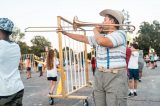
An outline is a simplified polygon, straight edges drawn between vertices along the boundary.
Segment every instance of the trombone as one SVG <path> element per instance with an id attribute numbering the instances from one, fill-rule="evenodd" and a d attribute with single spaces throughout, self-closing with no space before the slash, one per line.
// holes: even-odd
<path id="1" fill-rule="evenodd" d="M 41 27 L 29 27 L 25 28 L 25 32 L 57 32 L 57 30 L 55 30 L 59 27 L 53 26 L 43 26 Z M 72 26 L 63 26 L 63 28 L 67 28 L 72 28 Z M 68 29 L 65 30 L 68 31 L 75 31 L 71 29 L 66 30 Z M 78 29 L 77 31 L 82 31 Z"/>
<path id="2" fill-rule="evenodd" d="M 84 31 L 84 29 L 79 28 L 76 30 L 73 29 L 73 26 L 62 26 L 62 28 L 59 27 L 56 27 L 57 26 L 27 27 L 27 28 L 25 28 L 25 30 L 24 30 L 25 32 L 57 32 L 57 31 Z M 93 30 L 85 30 L 85 31 L 93 31 Z M 57 29 L 62 29 L 62 30 L 57 30 Z M 66 28 L 66 29 L 63 29 L 63 28 Z M 67 29 L 68 28 L 68 29 Z"/>
<path id="3" fill-rule="evenodd" d="M 85 27 L 94 27 L 99 26 L 105 29 L 103 31 L 107 31 L 105 32 L 109 31 L 113 31 L 111 30 L 106 30 L 105 27 L 106 26 L 116 26 L 121 27 L 125 27 L 127 28 L 123 28 L 121 29 L 125 30 L 129 32 L 133 32 L 135 30 L 135 26 L 126 24 L 107 24 L 97 23 L 85 22 L 79 21 L 77 16 L 75 16 L 73 20 L 73 29 L 76 30 L 78 29 L 76 28 Z"/>
<path id="4" fill-rule="evenodd" d="M 29 27 L 25 28 L 25 30 L 23 31 L 28 32 L 51 32 L 64 31 L 69 31 L 67 32 L 74 31 L 93 31 L 93 29 L 81 29 L 77 28 L 79 29 L 72 27 L 74 26 L 63 26 L 62 28 L 60 27 L 56 27 L 52 26 L 54 27 Z M 73 28 L 71 29 L 62 29 L 64 28 Z M 107 31 L 111 31 L 109 30 L 104 30 Z M 62 30 L 59 30 L 60 29 Z"/>
<path id="5" fill-rule="evenodd" d="M 91 29 L 83 29 L 80 27 L 95 27 L 99 26 L 103 28 L 103 29 L 102 31 L 104 32 L 113 31 L 115 30 L 111 30 L 105 29 L 105 26 L 117 26 L 122 27 L 120 26 L 125 27 L 127 27 L 122 29 L 129 32 L 133 32 L 135 30 L 135 26 L 131 25 L 121 24 L 105 24 L 99 23 L 83 22 L 78 20 L 78 17 L 75 16 L 73 20 L 72 26 L 62 26 L 62 28 L 57 27 L 53 26 L 39 27 L 29 27 L 25 28 L 25 32 L 55 32 L 63 30 L 61 31 L 85 31 L 83 30 L 88 31 L 94 31 Z M 63 29 L 63 28 L 67 28 L 68 29 Z M 62 29 L 60 30 L 56 30 L 58 29 Z"/>

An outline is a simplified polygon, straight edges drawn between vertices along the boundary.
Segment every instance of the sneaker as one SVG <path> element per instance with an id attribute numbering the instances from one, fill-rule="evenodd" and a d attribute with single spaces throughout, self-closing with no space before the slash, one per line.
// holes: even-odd
<path id="1" fill-rule="evenodd" d="M 132 93 L 135 95 L 133 96 L 137 96 L 137 93 L 136 92 Z"/>
<path id="2" fill-rule="evenodd" d="M 134 94 L 130 92 L 128 95 L 129 97 L 134 96 Z"/>
<path id="3" fill-rule="evenodd" d="M 139 78 L 139 82 L 142 82 L 141 78 L 140 80 Z"/>
<path id="4" fill-rule="evenodd" d="M 53 95 L 54 94 L 49 92 L 49 95 Z"/>

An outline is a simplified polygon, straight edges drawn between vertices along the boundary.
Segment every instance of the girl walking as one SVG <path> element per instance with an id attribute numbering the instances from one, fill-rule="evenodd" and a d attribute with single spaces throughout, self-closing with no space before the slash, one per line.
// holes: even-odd
<path id="1" fill-rule="evenodd" d="M 50 88 L 49 95 L 52 95 L 54 91 L 57 80 L 57 67 L 59 66 L 59 62 L 57 58 L 56 57 L 56 52 L 53 51 L 55 50 L 50 49 L 52 50 L 49 50 L 47 58 L 47 66 L 46 64 L 47 68 L 47 78 L 50 82 Z M 52 103 L 51 104 L 55 103 L 54 102 L 53 98 L 51 98 Z"/>

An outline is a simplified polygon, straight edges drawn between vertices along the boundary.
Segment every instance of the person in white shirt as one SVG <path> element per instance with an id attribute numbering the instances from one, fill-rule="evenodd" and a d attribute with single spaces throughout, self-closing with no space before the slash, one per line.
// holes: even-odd
<path id="1" fill-rule="evenodd" d="M 59 62 L 55 55 L 55 54 L 54 50 L 50 49 L 52 50 L 49 50 L 47 57 L 47 65 L 46 63 L 47 71 L 47 78 L 50 82 L 50 90 L 49 94 L 53 94 L 57 79 L 58 74 L 57 73 L 57 68 L 59 64 Z"/>
<path id="2" fill-rule="evenodd" d="M 12 21 L 7 18 L 0 18 L 0 106 L 22 106 L 22 101 L 24 90 L 24 86 L 21 79 L 19 70 L 18 69 L 19 64 L 21 55 L 20 50 L 20 49 L 19 45 L 14 42 L 10 41 L 9 37 L 12 33 L 12 32 L 14 25 Z"/>
<path id="3" fill-rule="evenodd" d="M 41 56 L 40 61 L 38 64 L 38 70 L 40 73 L 39 77 L 43 76 L 43 62 L 42 64 L 43 60 L 43 56 L 42 58 Z"/>
<path id="4" fill-rule="evenodd" d="M 131 52 L 132 50 L 131 56 L 129 60 L 128 66 L 129 74 L 129 84 L 130 92 L 128 96 L 137 96 L 137 92 L 136 92 L 138 80 L 139 80 L 139 71 L 138 62 L 139 54 L 138 47 L 139 49 L 138 44 L 134 43 L 133 43 L 131 47 Z M 134 79 L 134 83 L 133 84 L 132 79 Z"/>
<path id="5" fill-rule="evenodd" d="M 51 50 L 48 51 L 47 60 L 46 60 L 47 74 L 47 78 L 50 82 L 50 88 L 49 95 L 53 95 L 54 90 L 56 85 L 58 73 L 57 75 L 57 69 L 59 66 L 59 62 L 56 56 L 56 52 L 53 52 L 55 51 L 51 49 Z M 49 99 L 51 105 L 55 104 L 54 103 L 54 98 L 51 97 L 50 100 Z"/>
<path id="6" fill-rule="evenodd" d="M 154 67 L 157 67 L 157 63 L 158 57 L 156 53 L 154 53 Z"/>

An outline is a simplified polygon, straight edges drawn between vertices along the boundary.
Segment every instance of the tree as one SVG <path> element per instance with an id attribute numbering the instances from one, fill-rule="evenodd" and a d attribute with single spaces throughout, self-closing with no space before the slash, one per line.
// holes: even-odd
<path id="1" fill-rule="evenodd" d="M 19 41 L 16 43 L 18 43 L 21 49 L 21 54 L 26 54 L 31 53 L 30 47 L 24 42 Z"/>
<path id="2" fill-rule="evenodd" d="M 123 9 L 122 12 L 122 13 L 124 16 L 124 24 L 125 24 L 129 25 L 130 23 L 129 19 L 130 17 L 129 12 Z"/>
<path id="3" fill-rule="evenodd" d="M 30 49 L 28 45 L 24 42 L 22 41 L 25 36 L 25 34 L 21 32 L 21 30 L 17 27 L 15 27 L 15 29 L 13 33 L 11 34 L 10 39 L 15 42 L 19 45 L 21 50 L 21 54 L 26 54 L 30 52 L 29 49 Z"/>
<path id="4" fill-rule="evenodd" d="M 159 22 L 155 20 L 155 22 L 154 20 L 152 24 L 151 22 L 151 24 L 147 22 L 143 22 L 140 26 L 140 30 L 138 32 L 139 36 L 135 38 L 135 41 L 138 42 L 140 49 L 144 50 L 144 54 L 147 54 L 150 47 L 155 49 L 156 52 L 158 52 L 158 50 L 160 47 L 160 26 Z"/>
<path id="5" fill-rule="evenodd" d="M 50 42 L 46 39 L 44 38 L 46 37 L 40 36 L 35 36 L 31 41 L 32 44 L 31 49 L 32 53 L 38 56 L 41 56 L 41 53 L 44 52 L 45 52 L 45 47 L 48 47 L 50 50 L 51 46 L 51 42 Z"/>
<path id="6" fill-rule="evenodd" d="M 123 9 L 122 12 L 122 13 L 124 17 L 124 22 L 122 22 L 126 25 L 129 25 L 131 23 L 130 18 L 129 12 Z M 126 32 L 129 32 L 130 28 L 129 26 L 124 27 L 123 25 L 124 29 L 126 29 Z"/>
<path id="7" fill-rule="evenodd" d="M 10 37 L 12 41 L 16 42 L 16 43 L 20 41 L 24 38 L 25 34 L 21 32 L 21 30 L 19 28 L 15 27 L 15 29 L 13 33 L 12 33 Z"/>

